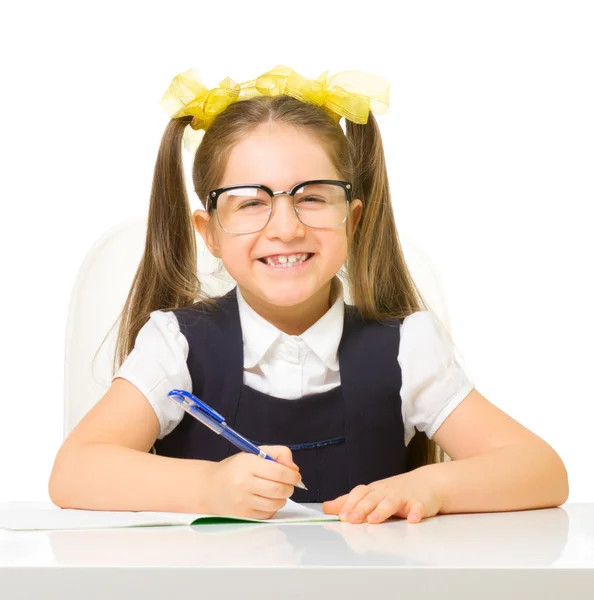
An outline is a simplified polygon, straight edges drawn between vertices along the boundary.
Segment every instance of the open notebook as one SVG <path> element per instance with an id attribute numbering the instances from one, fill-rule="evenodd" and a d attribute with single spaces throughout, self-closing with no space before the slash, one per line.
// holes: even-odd
<path id="1" fill-rule="evenodd" d="M 288 499 L 287 504 L 270 519 L 264 520 L 230 516 L 158 512 L 99 511 L 74 509 L 62 509 L 50 504 L 43 508 L 35 507 L 28 508 L 25 503 L 14 506 L 0 507 L 0 529 L 17 530 L 56 530 L 79 529 L 116 528 L 126 527 L 176 525 L 192 525 L 235 522 L 291 523 L 339 520 L 336 515 L 327 515 L 321 512 Z"/>

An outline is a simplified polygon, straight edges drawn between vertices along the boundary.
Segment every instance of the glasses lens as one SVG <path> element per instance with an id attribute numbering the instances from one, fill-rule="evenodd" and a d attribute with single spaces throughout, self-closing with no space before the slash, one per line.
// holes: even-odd
<path id="1" fill-rule="evenodd" d="M 247 233 L 257 231 L 266 225 L 271 207 L 271 199 L 266 191 L 256 188 L 245 187 L 225 191 L 218 197 L 217 204 L 218 217 L 222 228 L 232 233 Z"/>
<path id="2" fill-rule="evenodd" d="M 295 198 L 295 204 L 300 220 L 306 225 L 319 228 L 330 227 L 335 227 L 343 223 L 347 215 L 347 195 L 345 190 L 342 186 L 335 184 L 308 184 L 296 191 Z"/>

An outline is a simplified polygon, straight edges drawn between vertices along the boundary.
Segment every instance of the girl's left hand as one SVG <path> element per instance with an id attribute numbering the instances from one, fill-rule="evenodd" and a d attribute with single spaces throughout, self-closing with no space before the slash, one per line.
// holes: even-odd
<path id="1" fill-rule="evenodd" d="M 330 501 L 324 502 L 322 506 L 324 513 L 340 515 L 341 520 L 353 523 L 361 523 L 366 521 L 370 523 L 380 523 L 391 516 L 395 516 L 407 519 L 409 523 L 419 523 L 423 518 L 437 515 L 443 504 L 442 497 L 433 478 L 421 468 L 410 472 L 356 487 L 349 493 Z"/>

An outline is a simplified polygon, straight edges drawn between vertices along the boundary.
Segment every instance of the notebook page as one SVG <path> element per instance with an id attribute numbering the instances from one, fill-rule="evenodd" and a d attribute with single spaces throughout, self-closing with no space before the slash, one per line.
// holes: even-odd
<path id="1" fill-rule="evenodd" d="M 300 504 L 288 499 L 286 505 L 276 513 L 274 517 L 267 520 L 243 518 L 228 516 L 223 517 L 201 516 L 193 523 L 197 525 L 213 520 L 219 521 L 221 519 L 228 521 L 259 522 L 260 523 L 281 523 L 304 522 L 329 521 L 335 521 L 340 519 L 335 515 L 328 515 L 322 512 Z"/>
<path id="2" fill-rule="evenodd" d="M 288 499 L 286 505 L 276 513 L 273 518 L 266 520 L 226 516 L 159 512 L 99 511 L 75 509 L 62 509 L 49 504 L 47 508 L 28 508 L 24 502 L 22 506 L 0 507 L 0 529 L 17 530 L 54 530 L 108 528 L 173 525 L 198 525 L 202 523 L 227 521 L 242 522 L 281 523 L 326 521 L 339 520 L 335 515 L 328 515 Z"/>

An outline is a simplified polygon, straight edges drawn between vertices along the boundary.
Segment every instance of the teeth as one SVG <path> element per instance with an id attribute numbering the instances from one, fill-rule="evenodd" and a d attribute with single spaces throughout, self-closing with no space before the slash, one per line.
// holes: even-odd
<path id="1" fill-rule="evenodd" d="M 281 266 L 285 268 L 300 264 L 306 259 L 308 255 L 306 252 L 302 254 L 294 254 L 286 256 L 284 255 L 278 255 L 273 258 L 272 257 L 268 257 L 265 259 L 268 264 L 275 267 Z"/>

